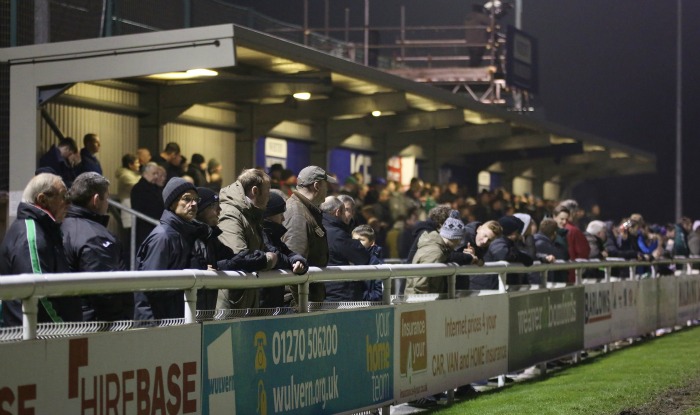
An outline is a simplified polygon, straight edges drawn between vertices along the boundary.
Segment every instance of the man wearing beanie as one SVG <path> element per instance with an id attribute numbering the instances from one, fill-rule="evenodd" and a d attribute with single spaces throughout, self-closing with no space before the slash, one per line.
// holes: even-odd
<path id="1" fill-rule="evenodd" d="M 221 190 L 220 195 L 221 210 L 219 226 L 222 232 L 218 238 L 234 254 L 238 254 L 245 250 L 251 252 L 260 251 L 264 252 L 266 261 L 257 269 L 253 269 L 249 271 L 263 271 L 275 268 L 279 259 L 277 253 L 266 249 L 262 226 L 263 214 L 270 196 L 270 177 L 264 172 L 257 169 L 247 169 L 240 174 L 235 182 Z M 216 309 L 236 309 L 257 308 L 259 301 L 258 289 L 233 290 L 220 289 Z"/>
<path id="2" fill-rule="evenodd" d="M 502 235 L 493 240 L 483 258 L 484 262 L 506 261 L 512 263 L 521 263 L 526 266 L 530 266 L 533 262 L 533 258 L 517 249 L 515 242 L 520 239 L 524 225 L 523 221 L 516 217 L 511 215 L 501 217 L 498 221 L 502 229 Z M 470 289 L 475 290 L 498 290 L 499 286 L 498 275 L 474 275 L 470 277 Z M 508 282 L 515 283 L 522 281 L 523 276 L 519 274 L 508 274 Z"/>
<path id="3" fill-rule="evenodd" d="M 412 262 L 414 264 L 441 263 L 445 263 L 449 262 L 450 255 L 462 242 L 465 236 L 465 225 L 461 219 L 458 211 L 452 210 L 449 216 L 441 226 L 439 232 L 426 232 L 421 235 L 418 241 L 418 248 Z M 447 293 L 447 281 L 446 277 L 418 277 L 407 280 L 406 294 L 443 293 Z M 469 257 L 469 263 L 476 263 L 479 259 L 468 254 L 463 254 Z"/>
<path id="4" fill-rule="evenodd" d="M 298 173 L 297 180 L 297 188 L 286 202 L 287 212 L 285 216 L 284 226 L 289 230 L 282 239 L 290 249 L 307 258 L 309 266 L 325 267 L 328 263 L 329 253 L 326 231 L 322 223 L 322 214 L 319 207 L 326 197 L 329 183 L 337 184 L 337 180 L 326 173 L 320 166 L 307 166 Z M 325 286 L 321 283 L 314 283 L 309 286 L 309 301 L 320 302 L 325 299 Z M 292 292 L 298 302 L 296 291 L 297 287 L 293 285 Z"/>
<path id="5" fill-rule="evenodd" d="M 304 257 L 290 250 L 282 239 L 287 230 L 283 225 L 286 207 L 286 200 L 284 192 L 278 189 L 271 189 L 270 196 L 264 215 L 263 226 L 268 249 L 276 249 L 279 256 L 277 269 L 288 269 L 297 274 L 304 274 L 308 269 L 307 261 Z M 277 287 L 268 287 L 260 289 L 260 307 L 265 308 L 270 308 L 283 307 L 287 303 L 291 301 L 291 289 L 288 301 L 285 301 L 285 287 L 279 286 Z"/>
<path id="6" fill-rule="evenodd" d="M 160 219 L 160 223 L 148 236 L 141 245 L 137 254 L 138 270 L 182 270 L 190 267 L 193 248 L 196 239 L 205 236 L 208 231 L 207 226 L 195 220 L 198 209 L 199 198 L 194 185 L 176 176 L 168 182 L 162 191 L 162 195 L 165 208 Z M 184 291 L 151 291 L 151 292 L 135 292 L 135 320 L 148 320 L 170 318 L 180 318 L 184 316 Z"/>

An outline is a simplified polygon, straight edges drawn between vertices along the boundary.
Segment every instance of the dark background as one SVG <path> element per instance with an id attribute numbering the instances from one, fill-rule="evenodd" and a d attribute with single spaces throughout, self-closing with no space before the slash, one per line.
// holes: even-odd
<path id="1" fill-rule="evenodd" d="M 657 173 L 588 181 L 578 185 L 573 194 L 583 206 L 600 203 L 605 218 L 618 219 L 633 212 L 642 213 L 650 222 L 675 222 L 676 58 L 677 2 L 673 0 L 523 0 L 522 29 L 537 38 L 539 43 L 540 92 L 536 98 L 537 108 L 535 116 L 647 151 L 657 155 Z M 700 208 L 694 178 L 694 160 L 699 153 L 698 127 L 695 121 L 696 99 L 700 90 L 700 78 L 695 73 L 700 64 L 700 54 L 692 53 L 700 39 L 700 1 L 683 0 L 682 9 L 683 33 L 683 210 L 683 214 L 695 219 L 700 217 Z M 473 1 L 443 0 L 370 0 L 370 26 L 400 25 L 400 6 L 405 5 L 407 25 L 460 25 Z M 303 25 L 303 0 L 229 0 L 230 3 L 248 7 L 286 22 Z M 344 27 L 345 8 L 350 9 L 350 26 L 363 26 L 365 0 L 328 0 L 331 27 Z M 324 26 L 324 0 L 309 0 L 310 27 Z M 512 11 L 505 23 L 512 22 Z"/>

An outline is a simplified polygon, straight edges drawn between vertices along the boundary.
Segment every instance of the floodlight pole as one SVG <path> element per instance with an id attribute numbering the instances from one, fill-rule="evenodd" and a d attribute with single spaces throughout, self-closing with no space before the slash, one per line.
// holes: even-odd
<path id="1" fill-rule="evenodd" d="M 683 216 L 682 199 L 682 0 L 677 0 L 677 39 L 676 62 L 676 169 L 675 208 L 676 220 L 678 220 Z"/>

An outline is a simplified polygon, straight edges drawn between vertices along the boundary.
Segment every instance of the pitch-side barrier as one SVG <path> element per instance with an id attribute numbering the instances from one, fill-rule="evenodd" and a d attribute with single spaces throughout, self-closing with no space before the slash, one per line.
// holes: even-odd
<path id="1" fill-rule="evenodd" d="M 481 267 L 450 264 L 357 266 L 316 268 L 301 276 L 282 271 L 259 273 L 226 272 L 193 270 L 0 276 L 0 300 L 22 299 L 23 327 L 0 329 L 0 414 L 266 414 L 351 413 L 378 408 L 388 415 L 391 406 L 482 380 L 507 373 L 624 339 L 645 335 L 658 329 L 678 327 L 700 319 L 700 276 L 692 272 L 692 265 L 700 263 L 698 258 L 680 258 L 654 262 L 597 261 L 565 262 L 527 267 L 494 262 Z M 184 290 L 186 318 L 156 322 L 36 323 L 39 298 L 122 292 L 139 290 Z M 447 277 L 449 290 L 445 294 L 393 297 L 387 288 L 381 303 L 309 304 L 309 283 L 342 280 L 380 280 L 389 288 L 392 278 Z M 299 307 L 295 309 L 213 311 L 195 310 L 197 290 L 207 288 L 251 289 L 292 284 L 299 285 Z M 577 279 L 574 285 L 505 286 L 507 273 L 548 272 L 575 268 Z M 492 273 L 500 280 L 499 291 L 456 291 L 457 276 Z M 581 279 L 586 268 L 601 268 L 606 276 L 600 282 Z M 611 277 L 613 268 L 627 267 L 633 278 L 622 280 Z M 648 267 L 650 278 L 638 278 L 636 267 Z M 673 272 L 668 277 L 656 274 L 657 265 Z"/>

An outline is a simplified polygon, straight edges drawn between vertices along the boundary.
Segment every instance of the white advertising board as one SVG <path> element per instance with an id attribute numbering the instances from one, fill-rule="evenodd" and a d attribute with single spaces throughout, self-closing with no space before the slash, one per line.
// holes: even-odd
<path id="1" fill-rule="evenodd" d="M 672 327 L 675 325 L 677 317 L 678 283 L 678 279 L 674 277 L 662 277 L 657 279 L 659 288 L 658 297 L 658 319 L 657 328 L 665 328 Z"/>
<path id="2" fill-rule="evenodd" d="M 507 372 L 508 360 L 508 294 L 492 295 L 397 306 L 395 313 L 395 330 L 398 330 L 395 343 L 395 386 L 394 397 L 397 402 L 406 402 L 431 393 L 435 393 Z"/>
<path id="3" fill-rule="evenodd" d="M 658 279 L 643 279 L 638 281 L 639 289 L 639 295 L 637 299 L 637 326 L 636 335 L 640 335 L 649 333 L 653 331 L 657 328 L 659 302 L 657 297 L 659 292 L 658 283 Z"/>
<path id="4" fill-rule="evenodd" d="M 639 283 L 636 281 L 621 281 L 613 283 L 612 314 L 611 333 L 611 337 L 613 341 L 631 337 L 635 337 L 638 333 L 637 325 L 638 313 L 637 309 L 639 293 Z"/>
<path id="5" fill-rule="evenodd" d="M 0 413 L 16 415 L 41 414 L 139 414 L 143 413 L 178 414 L 201 414 L 200 391 L 201 328 L 197 325 L 186 326 L 113 333 L 105 333 L 73 338 L 27 341 L 2 345 L 3 360 L 0 369 Z"/>
<path id="6" fill-rule="evenodd" d="M 700 278 L 697 276 L 681 276 L 677 278 L 678 286 L 677 311 L 677 325 L 685 325 L 688 320 L 696 320 L 700 318 Z"/>
<path id="7" fill-rule="evenodd" d="M 609 343 L 611 342 L 612 315 L 613 315 L 612 302 L 614 296 L 612 283 L 601 283 L 597 284 L 585 284 L 584 303 L 584 347 L 590 348 Z"/>

